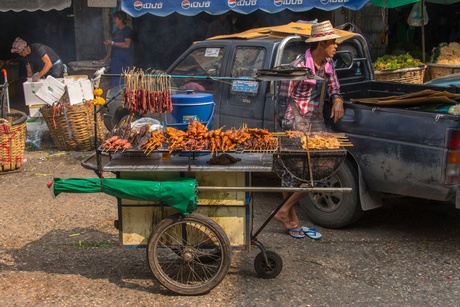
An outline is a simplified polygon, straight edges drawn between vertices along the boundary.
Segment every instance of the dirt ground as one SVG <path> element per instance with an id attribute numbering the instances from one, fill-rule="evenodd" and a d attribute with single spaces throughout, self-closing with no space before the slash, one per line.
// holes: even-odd
<path id="1" fill-rule="evenodd" d="M 395 197 L 386 198 L 384 207 L 367 213 L 361 221 L 346 229 L 334 230 L 318 227 L 324 238 L 319 241 L 290 238 L 275 221 L 271 221 L 259 237 L 266 247 L 280 254 L 284 265 L 281 275 L 274 279 L 260 279 L 253 269 L 254 258 L 259 251 L 254 247 L 249 251 L 234 251 L 230 272 L 219 285 L 207 295 L 188 297 L 177 295 L 166 290 L 154 279 L 148 267 L 145 249 L 123 249 L 118 246 L 118 231 L 112 226 L 117 217 L 116 199 L 104 194 L 63 194 L 53 199 L 46 185 L 51 178 L 95 177 L 94 172 L 83 168 L 79 162 L 90 153 L 60 152 L 48 148 L 40 151 L 26 151 L 24 164 L 19 172 L 0 175 L 1 190 L 0 199 L 0 306 L 165 306 L 322 306 L 457 306 L 460 299 L 460 212 L 450 204 Z M 255 193 L 255 228 L 260 225 L 281 200 L 279 195 Z M 308 226 L 313 226 L 301 209 L 301 220 Z"/>

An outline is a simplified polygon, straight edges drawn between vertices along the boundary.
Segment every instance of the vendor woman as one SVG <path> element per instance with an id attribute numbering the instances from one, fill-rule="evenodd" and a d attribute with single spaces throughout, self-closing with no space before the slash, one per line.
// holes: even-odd
<path id="1" fill-rule="evenodd" d="M 63 64 L 57 53 L 48 46 L 38 43 L 28 45 L 27 42 L 18 37 L 13 41 L 11 52 L 16 53 L 25 58 L 25 64 L 27 72 L 27 77 L 32 79 L 35 82 L 42 78 L 50 75 L 56 78 L 62 78 L 64 69 Z"/>
<path id="2" fill-rule="evenodd" d="M 113 14 L 113 23 L 117 29 L 112 34 L 112 40 L 104 40 L 104 44 L 109 47 L 107 54 L 100 62 L 107 62 L 110 58 L 110 73 L 120 75 L 126 69 L 132 65 L 132 39 L 133 35 L 132 30 L 127 24 L 127 14 L 121 11 L 118 11 Z M 120 78 L 112 77 L 112 86 L 116 86 L 120 84 Z"/>

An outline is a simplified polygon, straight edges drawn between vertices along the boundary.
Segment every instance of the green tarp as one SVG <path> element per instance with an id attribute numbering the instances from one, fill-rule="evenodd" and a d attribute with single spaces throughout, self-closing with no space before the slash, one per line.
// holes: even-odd
<path id="1" fill-rule="evenodd" d="M 420 2 L 422 1 L 420 0 L 370 0 L 371 3 L 375 5 L 380 7 L 391 8 L 395 8 L 413 3 Z M 442 4 L 446 5 L 453 4 L 459 2 L 460 2 L 460 0 L 426 0 L 423 2 L 428 3 Z"/>
<path id="2" fill-rule="evenodd" d="M 141 180 L 109 178 L 70 178 L 66 179 L 54 178 L 50 188 L 54 197 L 61 193 L 97 193 L 101 192 L 119 198 L 134 200 L 164 203 L 176 209 L 185 215 L 191 213 L 197 206 L 196 191 L 197 181 L 193 178 L 180 178 L 164 181 Z"/>

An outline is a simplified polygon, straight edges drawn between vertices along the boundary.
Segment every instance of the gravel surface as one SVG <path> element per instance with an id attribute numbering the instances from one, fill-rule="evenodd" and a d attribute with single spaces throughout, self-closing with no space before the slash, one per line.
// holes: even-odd
<path id="1" fill-rule="evenodd" d="M 48 151 L 26 151 L 22 171 L 0 176 L 2 190 L 0 197 L 0 306 L 131 306 L 307 306 L 458 306 L 460 299 L 460 212 L 451 204 L 396 197 L 386 197 L 384 207 L 367 213 L 361 221 L 347 229 L 333 230 L 318 227 L 324 238 L 319 241 L 290 238 L 275 221 L 271 221 L 258 237 L 265 247 L 280 254 L 283 260 L 283 270 L 277 278 L 265 280 L 258 277 L 253 268 L 253 261 L 259 250 L 254 247 L 249 251 L 234 251 L 230 272 L 220 284 L 207 295 L 187 297 L 177 295 L 166 290 L 154 279 L 148 267 L 145 249 L 128 250 L 119 247 L 118 232 L 112 225 L 117 216 L 116 199 L 104 194 L 61 194 L 54 200 L 45 184 L 54 177 L 95 177 L 95 173 L 80 166 L 80 160 L 90 153 L 68 152 Z M 259 227 L 282 199 L 273 193 L 255 193 L 255 229 Z M 312 226 L 304 212 L 299 209 L 301 218 L 305 225 Z"/>

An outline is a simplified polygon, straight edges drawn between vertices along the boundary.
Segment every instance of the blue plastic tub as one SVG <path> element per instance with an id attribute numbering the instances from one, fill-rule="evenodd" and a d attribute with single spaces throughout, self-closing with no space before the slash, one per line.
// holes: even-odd
<path id="1" fill-rule="evenodd" d="M 171 122 L 168 122 L 168 118 L 165 114 L 165 120 L 166 126 L 174 127 L 174 128 L 186 131 L 190 120 L 196 120 L 207 126 L 210 131 L 212 128 L 212 121 L 214 113 L 215 104 L 213 100 L 213 94 L 197 93 L 188 90 L 186 94 L 180 94 L 172 95 L 172 102 L 173 110 L 171 113 Z"/>

